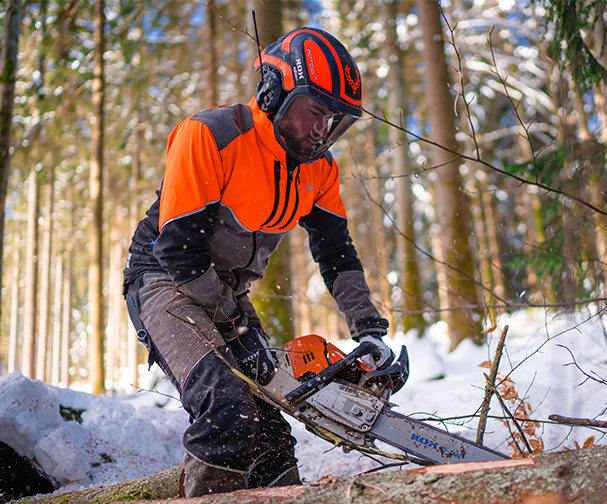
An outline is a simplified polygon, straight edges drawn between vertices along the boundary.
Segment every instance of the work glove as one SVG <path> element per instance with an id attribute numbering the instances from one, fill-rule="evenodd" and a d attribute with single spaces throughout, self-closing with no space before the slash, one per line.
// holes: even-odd
<path id="1" fill-rule="evenodd" d="M 265 338 L 253 327 L 248 327 L 245 332 L 236 336 L 236 338 L 229 342 L 233 354 L 244 374 L 258 383 L 262 385 L 267 385 L 271 380 L 274 374 L 276 363 Z"/>
<path id="2" fill-rule="evenodd" d="M 359 338 L 359 343 L 370 343 L 376 346 L 377 350 L 360 358 L 361 362 L 373 370 L 386 368 L 391 364 L 395 357 L 392 351 L 383 341 L 380 335 L 374 335 L 368 334 Z"/>

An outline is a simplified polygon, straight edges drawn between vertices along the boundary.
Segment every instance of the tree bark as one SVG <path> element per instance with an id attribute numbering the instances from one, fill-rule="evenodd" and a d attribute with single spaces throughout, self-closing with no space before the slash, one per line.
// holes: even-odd
<path id="1" fill-rule="evenodd" d="M 36 339 L 35 335 L 37 304 L 38 274 L 37 270 L 38 254 L 38 226 L 39 204 L 39 189 L 38 174 L 34 166 L 30 172 L 28 179 L 28 205 L 25 272 L 24 313 L 22 358 L 21 371 L 24 376 L 35 380 L 35 359 Z"/>
<path id="2" fill-rule="evenodd" d="M 95 61 L 92 96 L 94 121 L 92 125 L 92 141 L 93 151 L 90 164 L 90 206 L 92 217 L 90 224 L 89 279 L 89 381 L 92 392 L 98 394 L 104 391 L 104 379 L 103 344 L 104 332 L 103 309 L 103 215 L 103 197 L 102 193 L 103 183 L 103 159 L 104 109 L 104 31 L 105 17 L 104 12 L 105 0 L 97 0 L 95 6 Z"/>
<path id="3" fill-rule="evenodd" d="M 455 158 L 458 147 L 455 137 L 455 118 L 453 98 L 449 91 L 449 79 L 444 47 L 440 8 L 437 1 L 421 0 L 417 2 L 424 45 L 423 56 L 425 68 L 424 77 L 430 122 L 433 130 L 432 139 L 439 146 L 432 149 L 433 163 L 436 168 L 435 188 L 438 220 L 440 226 L 445 261 L 448 265 L 448 301 L 450 310 L 447 315 L 452 351 L 464 338 L 471 337 L 478 343 L 483 340 L 480 337 L 480 318 L 478 310 L 467 308 L 456 309 L 464 305 L 479 306 L 479 300 L 476 285 L 474 281 L 474 263 L 469 239 L 472 229 L 467 202 L 462 189 L 463 185 L 459 169 L 460 162 Z"/>
<path id="4" fill-rule="evenodd" d="M 401 305 L 402 313 L 401 319 L 404 333 L 414 328 L 419 330 L 420 335 L 427 324 L 420 312 L 423 307 L 415 237 L 413 203 L 414 199 L 411 187 L 411 179 L 412 167 L 406 133 L 396 128 L 390 128 L 389 135 L 392 148 L 392 174 L 396 177 L 397 218 L 398 233 L 396 239 L 399 270 L 399 286 L 402 291 Z M 390 86 L 388 98 L 388 108 L 396 124 L 405 126 L 408 117 L 407 94 L 404 69 L 406 64 L 404 52 L 400 49 L 397 36 L 397 7 L 396 2 L 387 3 L 388 13 L 386 31 L 386 40 L 394 60 L 388 75 Z"/>
<path id="5" fill-rule="evenodd" d="M 39 291 L 40 295 L 39 304 L 40 309 L 38 319 L 36 379 L 49 383 L 47 370 L 47 358 L 49 350 L 49 343 L 50 301 L 52 234 L 53 227 L 54 197 L 54 175 L 55 169 L 53 164 L 49 171 L 49 178 L 46 189 L 47 193 L 46 198 L 46 214 L 44 218 L 42 253 L 40 259 L 40 287 Z"/>
<path id="6" fill-rule="evenodd" d="M 3 24 L 2 51 L 0 58 L 0 284 L 2 277 L 4 223 L 6 198 L 8 187 L 8 180 L 10 173 L 10 155 L 11 131 L 18 52 L 19 35 L 21 19 L 21 0 L 6 0 Z"/>
<path id="7" fill-rule="evenodd" d="M 11 283 L 11 302 L 9 340 L 8 363 L 7 369 L 9 373 L 17 369 L 17 353 L 18 327 L 19 317 L 18 313 L 19 305 L 19 288 L 20 266 L 20 246 L 21 240 L 19 234 L 17 234 L 14 241 L 13 260 L 13 265 Z"/>
<path id="8" fill-rule="evenodd" d="M 455 504 L 563 504 L 571 502 L 590 504 L 604 504 L 607 493 L 607 447 L 595 447 L 587 449 L 539 455 L 529 459 L 514 459 L 505 461 L 442 465 L 406 471 L 366 474 L 344 478 L 328 476 L 308 485 L 247 490 L 179 500 L 179 504 L 316 504 L 320 503 L 351 504 L 409 503 L 422 504 L 450 503 Z M 19 500 L 19 504 L 60 504 L 68 501 L 72 504 L 100 504 L 130 500 L 140 504 L 170 504 L 177 495 L 177 480 L 181 469 L 177 468 L 126 484 L 115 485 L 106 489 L 90 489 L 79 492 Z M 160 489 L 165 496 L 152 497 Z"/>
<path id="9" fill-rule="evenodd" d="M 61 325 L 62 319 L 62 291 L 64 282 L 63 279 L 63 258 L 61 254 L 56 254 L 53 304 L 52 357 L 50 383 L 55 386 L 59 386 L 61 377 L 60 369 L 61 357 L 61 351 L 62 329 Z"/>

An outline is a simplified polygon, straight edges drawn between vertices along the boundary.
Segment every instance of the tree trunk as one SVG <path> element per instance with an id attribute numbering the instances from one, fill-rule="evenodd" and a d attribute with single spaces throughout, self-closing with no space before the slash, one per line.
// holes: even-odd
<path id="1" fill-rule="evenodd" d="M 51 375 L 50 383 L 55 386 L 59 386 L 61 377 L 60 367 L 61 363 L 61 349 L 62 329 L 61 325 L 62 303 L 63 275 L 63 258 L 61 254 L 57 254 L 56 258 L 53 302 L 52 339 L 52 352 Z"/>
<path id="2" fill-rule="evenodd" d="M 63 290 L 62 313 L 62 320 L 61 325 L 62 329 L 61 338 L 61 366 L 60 381 L 63 387 L 69 387 L 70 383 L 69 375 L 70 361 L 70 356 L 69 351 L 71 347 L 70 341 L 70 337 L 72 325 L 71 323 L 72 317 L 71 313 L 72 305 L 72 267 L 71 260 L 72 256 L 70 244 L 68 244 L 68 248 L 65 254 L 65 265 L 63 276 Z"/>
<path id="3" fill-rule="evenodd" d="M 46 214 L 44 218 L 43 237 L 43 244 L 42 253 L 40 259 L 40 273 L 41 279 L 39 293 L 40 294 L 39 303 L 40 308 L 38 320 L 36 378 L 48 384 L 47 359 L 49 351 L 49 337 L 50 303 L 51 267 L 51 260 L 54 201 L 54 165 L 52 165 L 49 172 L 49 180 L 47 181 Z"/>
<path id="4" fill-rule="evenodd" d="M 425 68 L 424 77 L 430 122 L 433 130 L 432 140 L 441 147 L 433 147 L 433 162 L 436 167 L 436 180 L 434 184 L 436 196 L 438 220 L 440 224 L 445 261 L 448 265 L 448 301 L 450 310 L 447 315 L 452 351 L 464 338 L 471 337 L 477 343 L 481 342 L 479 322 L 480 318 L 478 309 L 458 307 L 479 305 L 477 289 L 474 279 L 474 263 L 469 238 L 472 230 L 467 201 L 462 190 L 462 180 L 459 171 L 459 162 L 451 151 L 457 151 L 458 147 L 455 138 L 455 117 L 453 99 L 449 91 L 449 79 L 444 47 L 440 8 L 436 1 L 421 0 L 417 2 L 424 45 L 423 56 Z"/>
<path id="5" fill-rule="evenodd" d="M 17 348 L 19 321 L 19 316 L 18 312 L 19 306 L 20 255 L 20 236 L 17 234 L 14 241 L 13 262 L 13 266 L 11 282 L 11 301 L 9 343 L 8 360 L 8 367 L 7 369 L 9 373 L 17 369 Z"/>
<path id="6" fill-rule="evenodd" d="M 15 84 L 17 69 L 18 47 L 21 18 L 21 0 L 5 0 L 4 5 L 4 12 L 2 45 L 0 59 L 0 285 L 2 281 L 3 245 L 6 197 L 8 186 L 8 180 L 10 173 L 10 161 L 11 129 L 13 110 Z"/>
<path id="7" fill-rule="evenodd" d="M 217 71 L 218 67 L 217 42 L 217 12 L 215 8 L 215 0 L 208 0 L 206 9 L 207 13 L 206 27 L 206 31 L 205 35 L 208 42 L 208 56 L 209 58 L 207 76 L 207 85 L 205 91 L 206 102 L 204 108 L 207 108 L 218 105 L 218 75 Z"/>
<path id="8" fill-rule="evenodd" d="M 121 242 L 121 238 L 123 230 L 122 207 L 116 204 L 114 221 L 112 225 L 110 243 L 109 280 L 109 290 L 112 294 L 108 302 L 108 327 L 107 360 L 106 364 L 107 370 L 106 382 L 109 389 L 115 389 L 117 381 L 119 378 L 118 371 L 120 367 L 121 343 L 123 339 L 122 334 L 122 330 L 124 327 L 124 321 L 122 315 L 125 311 L 124 298 L 120 295 L 121 291 L 124 262 L 123 248 Z"/>
<path id="9" fill-rule="evenodd" d="M 21 373 L 31 379 L 35 379 L 35 359 L 36 339 L 35 334 L 37 306 L 38 274 L 37 269 L 38 255 L 38 233 L 39 195 L 38 174 L 35 167 L 33 167 L 28 178 L 28 207 L 27 226 L 25 272 L 24 314 L 23 331 L 22 366 Z"/>
<path id="10" fill-rule="evenodd" d="M 183 504 L 317 504 L 321 503 L 352 504 L 410 503 L 421 504 L 564 504 L 568 503 L 603 504 L 607 493 L 607 447 L 596 447 L 587 449 L 538 455 L 530 459 L 516 459 L 500 461 L 442 465 L 412 470 L 369 474 L 340 478 L 328 475 L 317 481 L 307 485 L 246 490 L 176 501 L 171 499 L 177 496 L 177 483 L 180 467 L 129 483 L 114 485 L 105 489 L 89 489 L 77 492 L 24 499 L 16 502 L 23 504 L 60 504 L 68 501 L 72 504 L 103 504 L 119 501 L 133 501 L 140 504 L 170 504 L 176 502 Z"/>
<path id="11" fill-rule="evenodd" d="M 389 252 L 386 237 L 386 229 L 383 222 L 385 214 L 383 207 L 382 184 L 377 168 L 377 143 L 376 134 L 373 128 L 369 127 L 366 132 L 366 163 L 369 180 L 368 181 L 369 198 L 371 203 L 371 211 L 369 215 L 368 238 L 368 244 L 371 249 L 369 257 L 372 266 L 368 274 L 370 286 L 374 295 L 379 297 L 379 302 L 375 303 L 384 317 L 390 320 L 390 332 L 394 331 L 391 292 L 391 286 L 386 278 L 389 272 Z"/>
<path id="12" fill-rule="evenodd" d="M 402 292 L 401 306 L 402 312 L 401 320 L 404 333 L 414 328 L 421 334 L 427 323 L 420 312 L 423 307 L 417 255 L 415 244 L 416 239 L 414 225 L 413 197 L 410 175 L 413 171 L 409 153 L 407 134 L 396 128 L 389 128 L 389 136 L 392 147 L 392 173 L 396 178 L 396 198 L 398 212 L 396 218 L 398 232 L 396 239 L 399 270 L 399 286 Z M 404 68 L 406 64 L 404 52 L 400 48 L 397 37 L 397 7 L 395 1 L 387 4 L 388 11 L 386 31 L 387 43 L 395 60 L 391 66 L 388 76 L 390 87 L 388 98 L 388 108 L 394 122 L 405 126 L 408 116 L 407 98 Z"/>
<path id="13" fill-rule="evenodd" d="M 92 141 L 93 151 L 90 164 L 90 206 L 92 218 L 90 223 L 89 280 L 89 380 L 92 393 L 98 394 L 104 392 L 104 374 L 103 351 L 104 326 L 103 315 L 103 243 L 103 198 L 102 193 L 104 114 L 104 31 L 105 17 L 104 12 L 105 0 L 97 0 L 95 6 L 95 61 L 92 96 L 94 120 L 92 127 Z"/>

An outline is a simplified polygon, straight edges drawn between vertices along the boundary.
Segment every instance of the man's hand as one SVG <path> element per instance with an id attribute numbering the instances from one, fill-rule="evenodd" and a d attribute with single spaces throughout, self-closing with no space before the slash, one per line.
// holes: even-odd
<path id="1" fill-rule="evenodd" d="M 273 377 L 276 364 L 266 340 L 259 333 L 255 328 L 249 327 L 244 333 L 239 335 L 233 340 L 229 342 L 233 355 L 246 376 L 253 379 L 262 385 L 267 385 Z"/>
<path id="2" fill-rule="evenodd" d="M 366 335 L 360 338 L 359 343 L 368 342 L 366 343 L 371 343 L 377 347 L 377 350 L 360 358 L 361 362 L 369 367 L 373 370 L 386 368 L 391 364 L 395 357 L 392 351 L 383 341 L 380 335 Z"/>

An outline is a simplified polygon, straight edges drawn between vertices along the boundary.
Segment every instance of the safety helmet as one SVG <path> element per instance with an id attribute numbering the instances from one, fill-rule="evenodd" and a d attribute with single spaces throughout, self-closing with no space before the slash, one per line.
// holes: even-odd
<path id="1" fill-rule="evenodd" d="M 266 47 L 254 64 L 254 70 L 262 70 L 262 79 L 257 88 L 257 104 L 273 120 L 276 139 L 287 152 L 300 162 L 311 163 L 323 156 L 330 147 L 362 114 L 362 82 L 360 72 L 352 57 L 343 45 L 332 35 L 320 29 L 305 27 L 292 31 Z"/>

